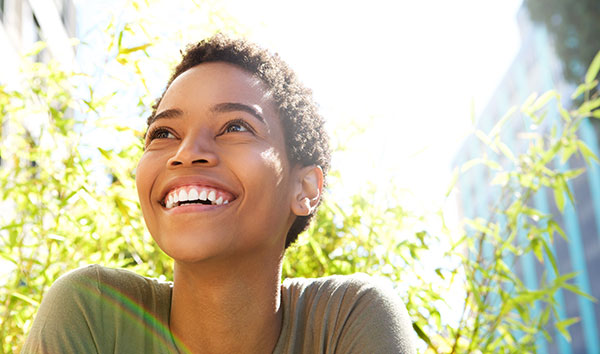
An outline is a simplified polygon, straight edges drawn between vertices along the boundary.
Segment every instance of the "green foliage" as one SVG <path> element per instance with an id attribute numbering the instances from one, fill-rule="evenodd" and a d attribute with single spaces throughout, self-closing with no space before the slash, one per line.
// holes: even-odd
<path id="1" fill-rule="evenodd" d="M 0 255 L 4 262 L 0 298 L 2 352 L 17 352 L 44 292 L 61 274 L 87 263 L 100 263 L 116 267 L 131 267 L 143 273 L 157 276 L 170 273 L 169 260 L 153 244 L 151 239 L 144 229 L 133 181 L 133 162 L 140 153 L 139 143 L 117 152 L 103 151 L 107 163 L 105 171 L 116 177 L 108 187 L 94 179 L 94 165 L 91 158 L 82 154 L 84 132 L 97 122 L 87 109 L 82 112 L 70 86 L 73 74 L 62 71 L 53 64 L 32 63 L 26 69 L 25 90 L 13 91 L 3 88 L 0 92 L 0 108 L 4 128 L 8 133 L 0 144 L 0 152 L 4 163 L 0 171 L 0 198 L 3 211 L 0 216 Z M 92 100 L 87 106 L 100 112 L 102 105 Z M 85 113 L 84 120 L 76 118 L 80 113 Z"/>
<path id="2" fill-rule="evenodd" d="M 573 2 L 558 0 L 525 0 L 524 3 L 533 21 L 544 25 L 552 38 L 557 53 L 563 64 L 563 72 L 567 80 L 573 83 L 578 83 L 583 80 L 584 70 L 591 63 L 594 56 L 600 48 L 600 38 L 597 34 L 600 30 L 600 4 L 594 0 L 582 0 Z"/>
<path id="3" fill-rule="evenodd" d="M 557 168 L 577 152 L 590 163 L 599 160 L 576 135 L 581 120 L 598 116 L 600 101 L 590 92 L 597 77 L 598 64 L 594 64 L 576 94 L 585 96 L 582 104 L 569 112 L 562 107 L 557 93 L 551 91 L 539 97 L 533 96 L 521 107 L 521 113 L 546 130 L 526 133 L 526 149 L 514 152 L 503 139 L 503 128 L 517 115 L 513 109 L 489 132 L 478 131 L 475 135 L 489 148 L 487 153 L 457 168 L 452 185 L 471 169 L 488 169 L 500 196 L 490 213 L 464 222 L 465 228 L 449 229 L 442 211 L 434 215 L 417 215 L 403 207 L 399 193 L 393 190 L 382 193 L 372 186 L 345 199 L 328 192 L 314 223 L 286 253 L 283 276 L 308 277 L 362 272 L 390 279 L 407 305 L 423 353 L 534 352 L 536 335 L 546 335 L 549 321 L 568 339 L 568 327 L 577 320 L 558 318 L 553 296 L 560 288 L 585 296 L 570 280 L 574 274 L 559 274 L 553 250 L 554 236 L 568 237 L 552 216 L 532 208 L 531 198 L 544 187 L 553 191 L 559 210 L 573 197 L 568 182 L 583 171 Z M 0 172 L 0 269 L 0 352 L 18 352 L 45 291 L 62 274 L 83 264 L 98 263 L 111 267 L 128 268 L 147 276 L 171 278 L 171 261 L 158 249 L 144 228 L 134 184 L 134 169 L 141 152 L 141 133 L 110 114 L 121 107 L 118 96 L 135 91 L 137 106 L 132 115 L 145 116 L 152 101 L 147 68 L 157 65 L 153 50 L 165 44 L 150 28 L 152 4 L 133 1 L 128 5 L 138 11 L 124 23 L 110 22 L 105 31 L 108 56 L 104 76 L 117 91 L 98 90 L 94 84 L 99 79 L 63 70 L 54 64 L 28 63 L 22 89 L 0 88 L 0 127 L 5 128 L 0 146 L 1 165 Z M 541 278 L 535 288 L 528 288 L 513 271 L 520 258 L 528 255 L 551 266 L 552 272 Z M 120 146 L 111 148 L 89 139 L 98 134 L 118 137 Z M 553 104 L 561 114 L 561 121 L 550 121 L 546 112 Z M 207 34 L 214 30 L 215 16 L 198 31 Z M 334 170 L 330 180 L 331 192 L 341 177 Z"/>

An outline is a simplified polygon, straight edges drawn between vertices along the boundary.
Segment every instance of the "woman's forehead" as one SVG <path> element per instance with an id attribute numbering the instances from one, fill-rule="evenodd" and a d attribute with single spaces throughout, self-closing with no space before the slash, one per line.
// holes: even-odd
<path id="1" fill-rule="evenodd" d="M 170 85 L 161 101 L 179 98 L 183 96 L 188 97 L 201 96 L 206 99 L 219 100 L 243 99 L 273 105 L 272 99 L 268 88 L 262 80 L 241 68 L 229 63 L 221 62 L 209 62 L 195 66 L 187 70 L 177 77 Z"/>
<path id="2" fill-rule="evenodd" d="M 211 113 L 222 111 L 219 107 L 245 107 L 241 110 L 260 117 L 267 126 L 280 125 L 278 110 L 266 85 L 263 81 L 242 68 L 232 64 L 221 62 L 209 62 L 195 66 L 184 72 L 173 81 L 165 93 L 153 117 L 160 116 L 162 112 L 170 110 L 178 110 L 184 113 L 196 114 Z"/>

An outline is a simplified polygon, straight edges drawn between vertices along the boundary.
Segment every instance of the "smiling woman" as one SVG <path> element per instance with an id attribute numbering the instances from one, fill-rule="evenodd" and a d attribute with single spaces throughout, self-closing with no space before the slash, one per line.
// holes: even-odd
<path id="1" fill-rule="evenodd" d="M 173 283 L 160 282 L 123 270 L 111 269 L 96 265 L 73 271 L 59 279 L 45 296 L 22 353 L 91 352 L 163 353 L 168 352 L 219 353 L 414 353 L 411 324 L 403 304 L 390 288 L 365 275 L 338 276 L 316 279 L 281 279 L 281 264 L 286 249 L 306 227 L 319 204 L 329 163 L 328 140 L 311 94 L 278 57 L 250 43 L 218 35 L 188 48 L 149 118 L 144 151 L 137 168 L 136 181 L 141 207 L 147 227 L 160 248 L 175 260 Z"/>

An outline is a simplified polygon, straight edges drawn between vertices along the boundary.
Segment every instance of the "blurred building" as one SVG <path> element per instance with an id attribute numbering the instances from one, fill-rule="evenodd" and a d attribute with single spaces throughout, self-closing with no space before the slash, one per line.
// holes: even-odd
<path id="1" fill-rule="evenodd" d="M 552 191 L 545 189 L 537 193 L 532 200 L 532 206 L 546 213 L 552 213 L 569 238 L 568 243 L 560 237 L 554 237 L 553 248 L 561 274 L 578 272 L 573 282 L 596 299 L 600 299 L 600 166 L 596 163 L 588 167 L 578 154 L 562 165 L 557 162 L 554 168 L 561 169 L 587 167 L 587 172 L 569 182 L 576 204 L 570 204 L 568 197 L 563 215 L 557 210 Z M 542 93 L 555 88 L 561 95 L 563 104 L 568 108 L 570 97 L 575 88 L 563 80 L 561 73 L 562 64 L 555 54 L 552 43 L 544 27 L 535 25 L 530 21 L 526 8 L 522 7 L 517 15 L 522 43 L 517 55 L 477 122 L 477 128 L 487 133 L 512 106 L 520 106 L 532 92 Z M 573 340 L 569 343 L 554 328 L 553 322 L 548 327 L 548 331 L 553 338 L 553 342 L 548 342 L 540 335 L 537 343 L 538 353 L 559 354 L 600 353 L 600 305 L 568 291 L 559 291 L 555 297 L 561 318 L 577 317 L 581 320 L 568 328 Z M 490 185 L 491 177 L 486 168 L 472 168 L 458 180 L 460 209 L 464 217 L 489 217 L 492 205 L 499 199 L 500 189 Z M 550 110 L 543 126 L 535 127 L 529 119 L 519 113 L 504 126 L 502 137 L 509 147 L 516 153 L 525 149 L 526 140 L 519 137 L 523 133 L 534 129 L 545 131 L 550 123 L 561 119 L 557 110 Z M 535 289 L 543 273 L 553 274 L 550 262 L 539 263 L 531 254 L 520 258 L 516 271 L 528 288 Z M 455 164 L 460 165 L 485 153 L 495 155 L 481 140 L 473 136 L 464 142 L 455 159 Z M 598 134 L 598 119 L 583 121 L 580 130 L 580 137 L 595 154 L 599 157 Z M 522 232 L 517 238 L 522 242 L 527 242 L 527 236 Z"/>
<path id="2" fill-rule="evenodd" d="M 46 62 L 52 59 L 58 61 L 64 68 L 70 68 L 74 63 L 74 51 L 69 38 L 76 37 L 76 9 L 72 0 L 0 0 L 0 85 L 14 89 L 18 87 L 20 65 L 21 57 L 34 49 L 35 42 L 44 41 L 48 46 L 34 56 L 33 61 Z M 8 133 L 9 127 L 4 123 L 0 130 L 0 138 Z M 31 121 L 33 125 L 41 123 Z M 0 155 L 0 164 L 3 162 Z"/>
<path id="3" fill-rule="evenodd" d="M 46 61 L 52 58 L 58 60 L 61 64 L 68 66 L 73 64 L 74 52 L 69 39 L 76 36 L 76 13 L 74 4 L 72 0 L 0 0 L 0 54 L 0 84 L 6 84 L 11 80 L 15 80 L 16 73 L 18 73 L 20 57 L 32 49 L 33 44 L 39 41 L 47 42 L 48 48 L 40 53 L 36 59 L 40 61 Z"/>

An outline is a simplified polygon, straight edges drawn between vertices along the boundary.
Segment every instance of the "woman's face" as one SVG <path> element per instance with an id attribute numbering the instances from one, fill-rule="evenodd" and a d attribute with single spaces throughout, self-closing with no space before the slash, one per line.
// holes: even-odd
<path id="1" fill-rule="evenodd" d="M 282 127 L 275 107 L 263 82 L 238 67 L 226 63 L 216 62 L 201 64 L 186 71 L 174 80 L 162 99 L 146 136 L 146 148 L 137 168 L 136 182 L 142 210 L 148 229 L 162 250 L 178 261 L 191 262 L 220 257 L 267 252 L 282 252 L 285 236 L 295 217 L 290 208 L 293 201 L 293 179 L 286 153 Z"/>

